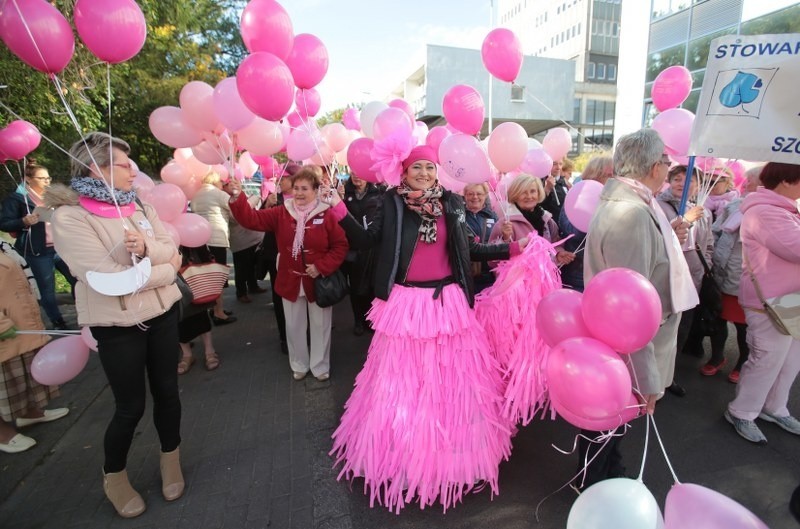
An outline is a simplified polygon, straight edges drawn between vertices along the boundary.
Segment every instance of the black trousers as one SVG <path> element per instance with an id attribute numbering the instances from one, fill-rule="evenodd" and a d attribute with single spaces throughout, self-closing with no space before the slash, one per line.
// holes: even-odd
<path id="1" fill-rule="evenodd" d="M 348 279 L 349 285 L 349 294 L 351 306 L 354 316 L 354 321 L 355 325 L 367 326 L 366 315 L 374 298 L 370 288 L 364 286 L 368 282 L 368 278 L 363 277 L 365 273 L 364 267 L 360 267 L 355 263 L 346 261 L 342 264 L 341 269 Z"/>
<path id="2" fill-rule="evenodd" d="M 277 283 L 277 272 L 276 261 L 272 260 L 269 264 L 268 272 L 272 293 L 272 300 L 278 329 L 280 337 L 280 341 L 285 343 L 287 341 L 286 332 L 286 319 L 282 299 L 276 292 L 275 286 Z"/>
<path id="3" fill-rule="evenodd" d="M 92 327 L 91 331 L 98 343 L 99 357 L 115 399 L 115 411 L 106 431 L 104 441 L 105 458 L 104 469 L 106 473 L 118 472 L 126 468 L 127 457 L 136 428 L 145 411 L 146 401 L 145 376 L 148 380 L 153 400 L 153 418 L 163 453 L 175 450 L 181 442 L 180 433 L 181 407 L 177 382 L 178 344 L 178 309 L 174 306 L 167 313 L 144 322 L 143 329 L 138 326 L 124 327 Z"/>
<path id="4" fill-rule="evenodd" d="M 625 476 L 625 468 L 622 462 L 622 455 L 620 451 L 620 446 L 622 439 L 622 435 L 616 435 L 609 440 L 607 444 L 591 442 L 584 438 L 595 439 L 600 436 L 602 432 L 598 432 L 586 430 L 581 430 L 581 437 L 579 437 L 578 451 L 579 455 L 578 468 L 580 472 L 586 464 L 586 477 L 580 476 L 575 480 L 577 485 L 583 489 L 605 479 Z M 620 428 L 617 434 L 623 429 Z"/>
<path id="5" fill-rule="evenodd" d="M 253 291 L 258 288 L 255 270 L 255 251 L 258 245 L 253 246 L 233 253 L 234 276 L 237 298 L 246 295 L 249 291 Z"/>

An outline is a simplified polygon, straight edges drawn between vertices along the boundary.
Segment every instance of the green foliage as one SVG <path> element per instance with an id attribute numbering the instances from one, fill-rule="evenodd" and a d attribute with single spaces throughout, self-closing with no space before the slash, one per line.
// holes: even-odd
<path id="1" fill-rule="evenodd" d="M 131 60 L 108 68 L 89 52 L 76 37 L 76 54 L 66 69 L 58 75 L 65 100 L 74 113 L 83 133 L 94 130 L 109 130 L 107 84 L 110 77 L 111 93 L 111 132 L 131 143 L 133 157 L 145 173 L 155 176 L 174 150 L 159 143 L 149 131 L 148 120 L 150 113 L 159 106 L 178 105 L 179 90 L 189 81 L 202 80 L 212 85 L 233 74 L 246 52 L 239 31 L 239 16 L 247 0 L 138 0 L 147 21 L 147 39 L 141 52 Z M 3 45 L 0 51 L 0 87 L 0 100 L 21 118 L 29 121 L 56 144 L 66 149 L 80 137 L 65 110 L 54 85 L 47 76 L 22 63 Z M 32 156 L 49 168 L 56 181 L 68 181 L 68 157 L 44 140 Z M 54 0 L 53 4 L 71 21 L 74 0 Z M 14 184 L 8 176 L 0 178 L 0 190 L 5 194 Z M 0 126 L 17 118 L 4 109 L 0 109 Z"/>

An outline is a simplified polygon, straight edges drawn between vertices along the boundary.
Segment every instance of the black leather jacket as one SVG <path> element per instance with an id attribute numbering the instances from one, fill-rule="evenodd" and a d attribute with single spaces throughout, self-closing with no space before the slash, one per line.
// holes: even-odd
<path id="1" fill-rule="evenodd" d="M 47 246 L 46 241 L 45 222 L 40 222 L 29 227 L 24 224 L 22 218 L 34 210 L 36 206 L 29 198 L 17 192 L 13 192 L 3 201 L 0 216 L 0 230 L 11 233 L 16 233 L 16 240 L 14 246 L 18 253 L 25 258 L 32 255 L 36 256 L 45 251 Z"/>
<path id="2" fill-rule="evenodd" d="M 406 208 L 401 198 L 394 189 L 385 193 L 382 207 L 367 230 L 349 214 L 340 221 L 352 248 L 364 250 L 380 244 L 375 274 L 375 293 L 378 298 L 387 300 L 394 284 L 405 282 L 413 253 L 419 239 L 420 216 Z M 509 245 L 505 243 L 497 244 L 483 244 L 475 242 L 468 229 L 465 220 L 465 204 L 461 196 L 445 191 L 441 199 L 447 228 L 447 244 L 453 276 L 466 295 L 470 307 L 474 306 L 474 289 L 471 274 L 470 261 L 509 259 Z"/>

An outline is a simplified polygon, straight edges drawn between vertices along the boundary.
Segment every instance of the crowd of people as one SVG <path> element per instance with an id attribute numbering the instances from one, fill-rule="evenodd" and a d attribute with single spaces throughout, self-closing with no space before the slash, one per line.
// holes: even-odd
<path id="1" fill-rule="evenodd" d="M 53 270 L 61 270 L 73 285 L 79 325 L 91 328 L 116 406 L 104 438 L 103 484 L 107 496 L 121 517 L 139 516 L 146 506 L 127 478 L 127 455 L 145 408 L 145 378 L 154 402 L 153 419 L 161 445 L 162 494 L 169 502 L 183 495 L 178 377 L 193 366 L 192 340 L 203 340 L 205 369 L 214 370 L 222 365 L 212 339 L 212 326 L 234 324 L 237 318 L 218 301 L 179 315 L 181 294 L 175 278 L 189 263 L 227 263 L 228 251 L 233 255 L 236 298 L 244 307 L 265 290 L 257 282 L 269 274 L 280 342 L 294 380 L 331 378 L 332 307 L 317 305 L 316 280 L 342 270 L 348 279 L 354 335 L 373 334 L 367 357 L 333 437 L 332 455 L 343 479 L 363 478 L 370 499 L 398 513 L 406 504 L 454 506 L 468 492 L 485 485 L 497 494 L 499 463 L 510 456 L 516 424 L 502 414 L 505 374 L 475 314 L 475 296 L 493 286 L 497 262 L 515 258 L 534 240 L 548 241 L 564 287 L 579 290 L 604 269 L 623 267 L 637 271 L 655 287 L 663 307 L 658 332 L 644 348 L 629 355 L 631 379 L 645 413 L 652 413 L 667 390 L 679 396 L 686 392 L 673 378 L 677 353 L 705 358 L 703 339 L 710 336 L 711 355 L 699 368 L 703 376 L 715 376 L 727 366 L 724 351 L 729 322 L 735 326 L 740 357 L 727 376 L 736 387 L 736 398 L 721 413 L 742 437 L 754 443 L 767 443 L 755 420 L 769 421 L 798 436 L 800 424 L 787 407 L 790 390 L 800 370 L 800 341 L 780 331 L 763 309 L 763 299 L 800 291 L 800 166 L 773 162 L 751 169 L 740 192 L 733 185 L 733 173 L 722 167 L 703 173 L 672 162 L 656 131 L 646 128 L 621 138 L 612 155 L 598 155 L 589 162 L 580 177 L 604 185 L 599 204 L 586 234 L 572 225 L 564 204 L 573 182 L 573 162 L 557 160 L 546 179 L 522 173 L 508 179 L 505 197 L 484 184 L 468 184 L 460 194 L 441 187 L 435 150 L 416 146 L 397 166 L 399 186 L 387 188 L 351 175 L 343 183 L 323 167 L 286 165 L 269 197 L 248 197 L 238 180 L 209 172 L 189 207 L 209 221 L 212 239 L 203 248 L 177 248 L 152 207 L 135 196 L 128 144 L 103 133 L 91 133 L 72 147 L 71 183 L 52 187 L 45 168 L 29 163 L 23 184 L 3 202 L 0 228 L 16 236 L 15 247 L 3 243 L 0 259 L 16 262 L 15 289 L 41 292 L 41 306 L 55 329 L 67 328 L 54 299 Z M 24 317 L 5 312 L 13 321 L 0 320 L 0 451 L 26 450 L 35 442 L 12 427 L 59 419 L 64 410 L 43 410 L 56 388 L 24 387 L 32 353 L 47 341 L 14 335 L 12 328 L 44 329 L 28 307 Z M 577 490 L 625 473 L 618 434 L 603 444 L 585 442 L 602 434 L 583 430 Z M 706 276 L 716 278 L 722 310 L 714 313 L 700 295 Z M 134 273 L 147 260 L 151 270 L 143 284 Z M 703 184 L 710 190 L 707 199 L 697 192 Z M 689 195 L 686 211 L 681 211 L 681 196 Z"/>

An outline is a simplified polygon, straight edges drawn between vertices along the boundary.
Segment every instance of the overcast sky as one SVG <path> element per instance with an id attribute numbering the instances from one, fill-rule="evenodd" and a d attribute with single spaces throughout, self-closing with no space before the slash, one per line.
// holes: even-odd
<path id="1" fill-rule="evenodd" d="M 328 50 L 330 63 L 326 78 L 316 87 L 322 98 L 322 109 L 319 115 L 351 103 L 366 102 L 382 98 L 401 81 L 423 63 L 426 43 L 479 49 L 490 28 L 490 0 L 466 0 L 452 1 L 430 0 L 354 0 L 282 0 L 281 4 L 291 17 L 295 33 L 310 33 L 322 40 Z"/>

